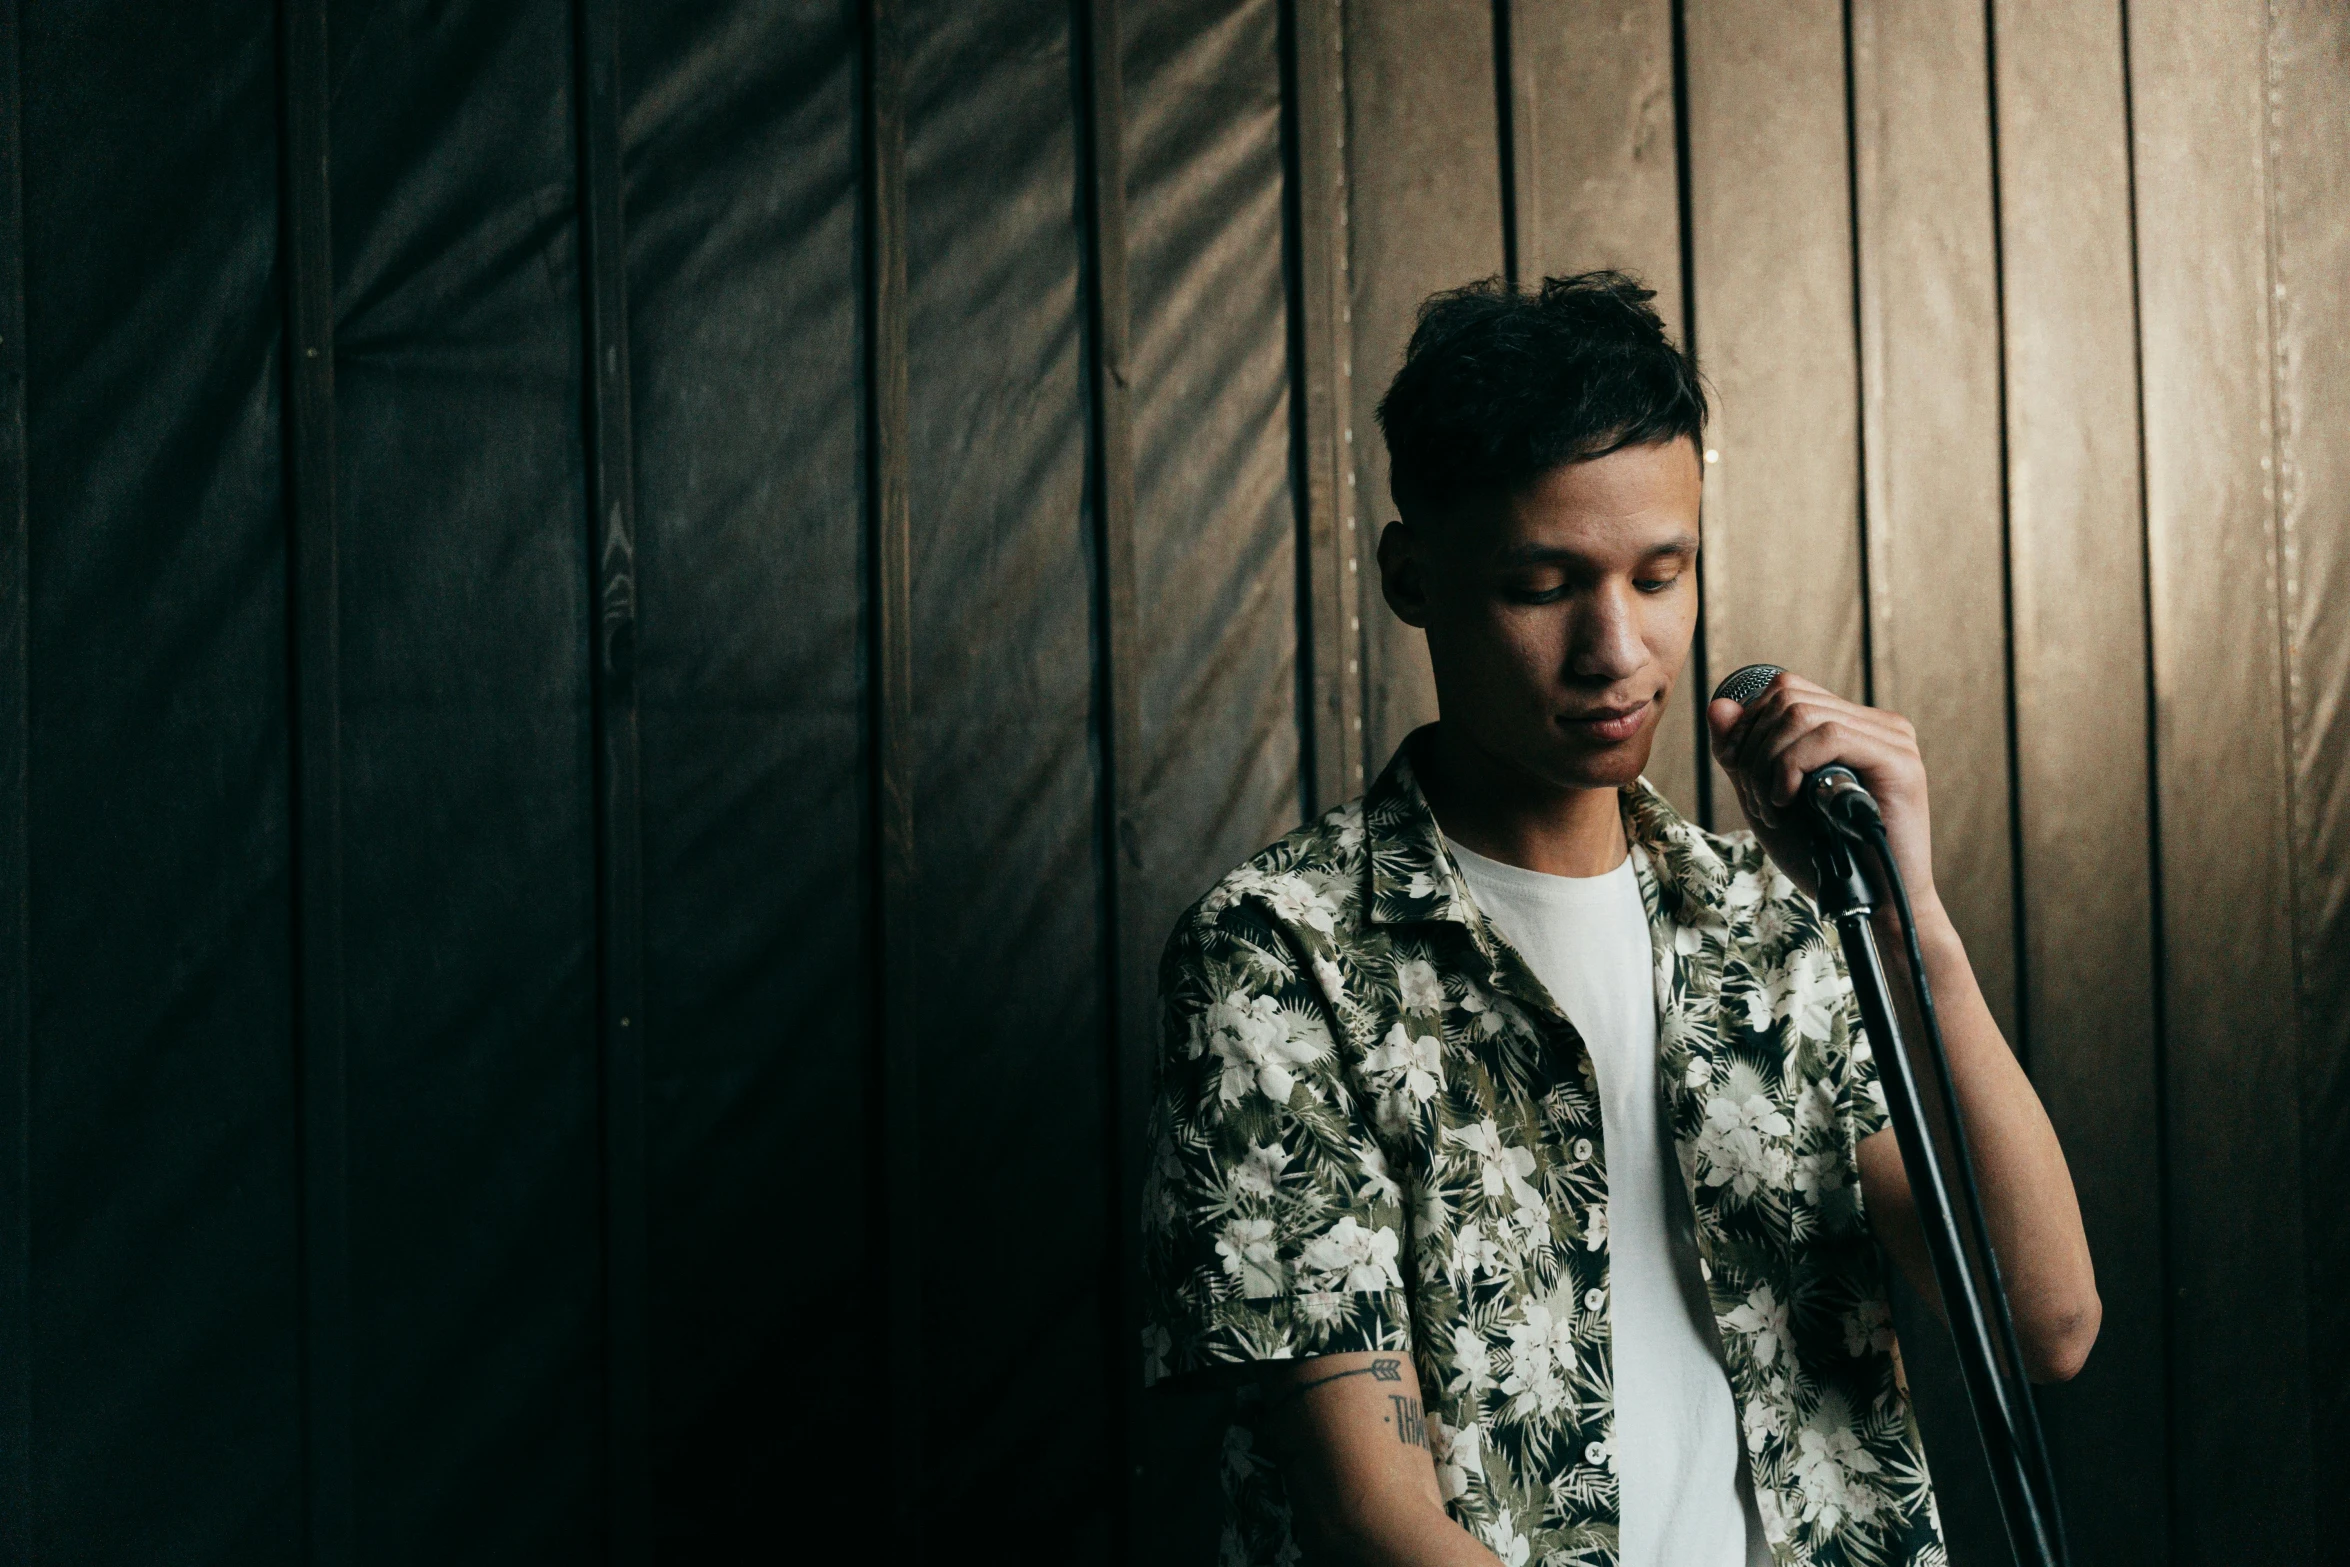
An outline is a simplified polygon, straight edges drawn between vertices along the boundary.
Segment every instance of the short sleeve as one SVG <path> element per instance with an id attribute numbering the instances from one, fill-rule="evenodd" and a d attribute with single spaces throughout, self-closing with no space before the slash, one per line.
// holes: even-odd
<path id="1" fill-rule="evenodd" d="M 1343 1053 L 1304 957 L 1259 906 L 1210 897 L 1179 926 L 1162 960 L 1158 1080 L 1150 1126 L 1151 1165 L 1145 1180 L 1143 1234 L 1145 1384 L 1214 1367 L 1373 1349 L 1409 1349 L 1408 1312 L 1400 1253 L 1404 1228 L 1398 1192 L 1348 1079 Z"/>

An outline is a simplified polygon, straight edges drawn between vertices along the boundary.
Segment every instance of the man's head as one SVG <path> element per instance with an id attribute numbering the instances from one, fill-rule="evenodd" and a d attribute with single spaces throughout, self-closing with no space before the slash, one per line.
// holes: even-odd
<path id="1" fill-rule="evenodd" d="M 1401 619 L 1426 631 L 1447 735 L 1552 788 L 1620 788 L 1645 768 L 1664 701 L 1685 662 L 1696 624 L 1700 443 L 1708 408 L 1693 363 L 1667 337 L 1643 287 L 1619 273 L 1590 273 L 1524 291 L 1494 279 L 1434 296 L 1423 305 L 1404 363 L 1377 410 L 1390 454 L 1391 489 L 1402 519 L 1386 528 L 1378 550 L 1386 598 Z"/>

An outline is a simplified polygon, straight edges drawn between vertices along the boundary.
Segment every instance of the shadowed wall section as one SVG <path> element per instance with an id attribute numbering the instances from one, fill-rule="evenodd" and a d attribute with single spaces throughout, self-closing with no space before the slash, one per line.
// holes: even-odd
<path id="1" fill-rule="evenodd" d="M 815 1517 L 891 1557 L 1198 1564 L 1216 1555 L 1217 1402 L 1140 1394 L 1131 1247 L 1157 952 L 1177 913 L 1228 867 L 1371 777 L 1435 705 L 1424 649 L 1380 602 L 1373 550 L 1391 511 L 1374 412 L 1425 295 L 1487 275 L 1633 269 L 1696 348 L 1719 400 L 1707 458 L 1703 630 L 1650 773 L 1685 811 L 1732 824 L 1692 700 L 1732 666 L 1767 658 L 1913 717 L 1935 778 L 1938 883 L 2074 1161 L 2106 1309 L 2089 1369 L 2043 1398 L 2080 1564 L 2345 1561 L 2350 1225 L 2329 1198 L 2350 1144 L 2350 353 L 2349 20 L 2321 0 L 1607 0 L 474 0 L 195 2 L 138 31 L 1 0 L 0 207 L 0 1564 L 700 1562 L 787 1553 Z M 2001 1534 L 1940 1330 L 1905 1307 L 1905 1349 L 1957 1563 L 2001 1561 Z"/>

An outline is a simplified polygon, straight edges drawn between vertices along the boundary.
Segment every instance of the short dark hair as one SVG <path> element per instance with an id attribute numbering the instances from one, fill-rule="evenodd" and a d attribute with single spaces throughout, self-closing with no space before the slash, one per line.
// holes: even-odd
<path id="1" fill-rule="evenodd" d="M 1531 291 L 1496 277 L 1435 294 L 1422 304 L 1403 364 L 1376 410 L 1390 456 L 1390 491 L 1404 517 L 1436 516 L 1461 497 L 1509 493 L 1558 466 L 1632 447 L 1686 438 L 1700 442 L 1708 406 L 1694 360 L 1668 337 L 1646 287 L 1620 271 L 1597 271 L 1544 281 Z"/>

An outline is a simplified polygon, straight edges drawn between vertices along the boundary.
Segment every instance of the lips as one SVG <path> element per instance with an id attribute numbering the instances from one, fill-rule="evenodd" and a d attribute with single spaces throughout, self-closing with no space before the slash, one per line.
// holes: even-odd
<path id="1" fill-rule="evenodd" d="M 1571 732 L 1582 734 L 1595 743 L 1610 744 L 1627 740 L 1637 732 L 1652 702 L 1644 701 L 1630 706 L 1595 709 L 1582 714 L 1564 715 L 1561 720 Z"/>

